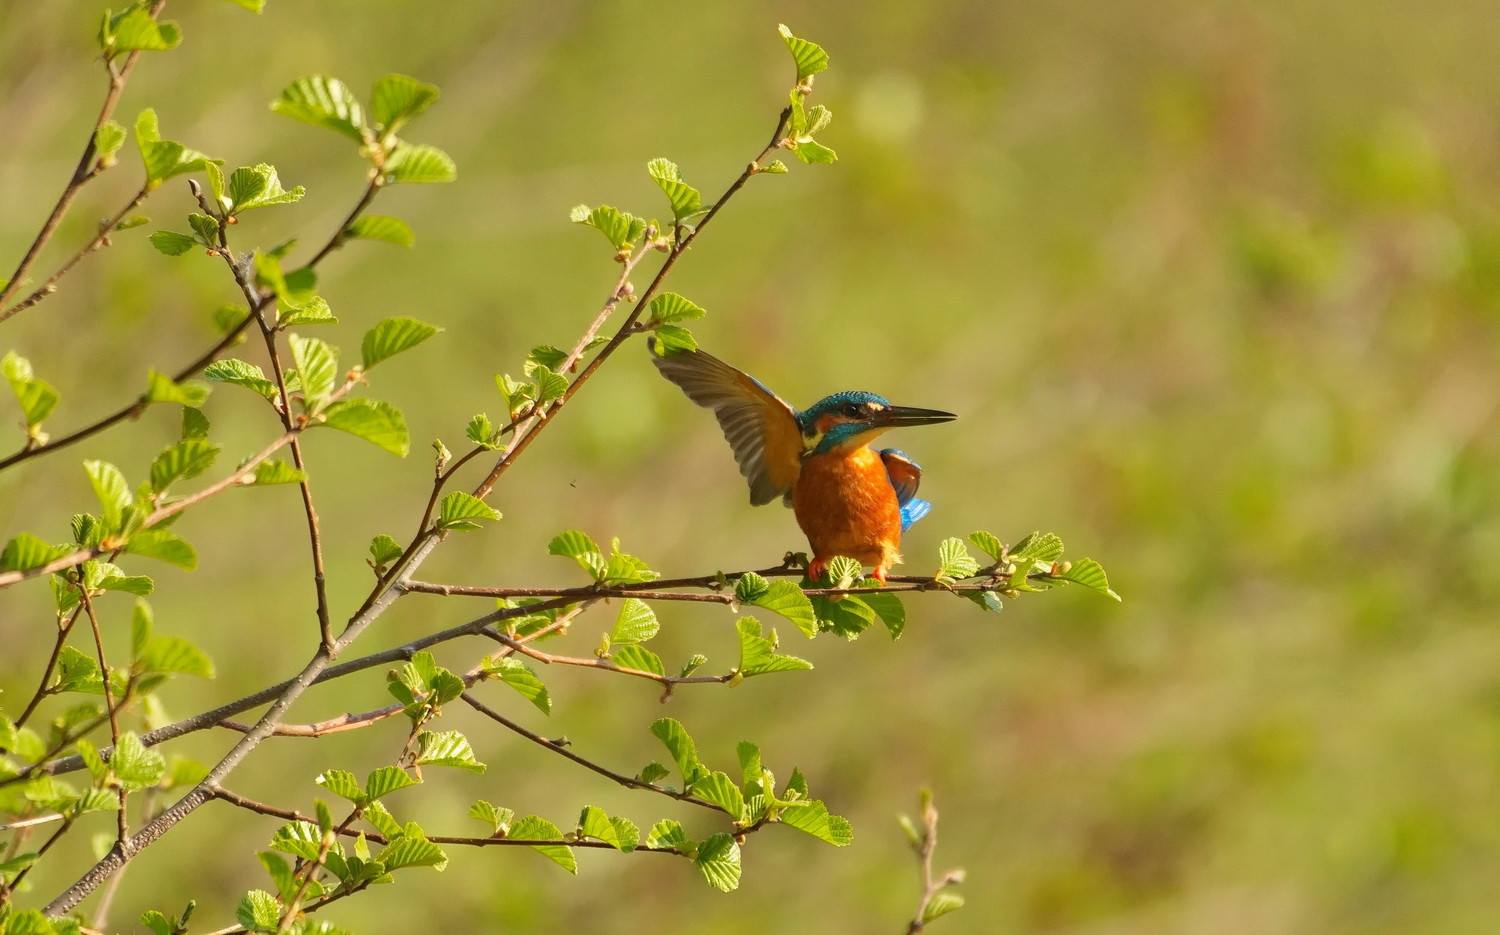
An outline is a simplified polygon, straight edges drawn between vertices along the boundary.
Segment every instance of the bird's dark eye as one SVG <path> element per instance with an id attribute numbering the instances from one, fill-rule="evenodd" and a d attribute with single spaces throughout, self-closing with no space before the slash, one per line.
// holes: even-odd
<path id="1" fill-rule="evenodd" d="M 842 408 L 842 414 L 850 418 L 858 418 L 863 414 L 862 407 L 855 403 L 846 403 Z"/>

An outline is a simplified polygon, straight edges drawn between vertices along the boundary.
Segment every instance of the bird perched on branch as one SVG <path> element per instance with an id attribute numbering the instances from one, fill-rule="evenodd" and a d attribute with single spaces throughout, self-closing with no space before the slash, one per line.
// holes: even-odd
<path id="1" fill-rule="evenodd" d="M 799 412 L 752 377 L 699 350 L 659 354 L 653 338 L 653 363 L 696 404 L 713 410 L 749 485 L 752 505 L 762 505 L 780 497 L 792 509 L 814 552 L 806 573 L 811 580 L 822 578 L 828 561 L 839 554 L 874 567 L 873 576 L 883 583 L 892 565 L 901 561 L 899 547 L 903 532 L 932 508 L 930 503 L 916 497 L 922 468 L 896 448 L 873 450 L 868 445 L 889 429 L 951 421 L 957 416 L 944 411 L 896 406 L 877 394 L 854 391 L 836 393 Z"/>

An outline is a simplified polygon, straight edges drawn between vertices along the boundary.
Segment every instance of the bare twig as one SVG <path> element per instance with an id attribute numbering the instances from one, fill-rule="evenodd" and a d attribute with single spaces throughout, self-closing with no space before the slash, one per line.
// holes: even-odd
<path id="1" fill-rule="evenodd" d="M 521 653 L 546 664 L 559 664 L 594 668 L 656 681 L 670 690 L 679 684 L 727 683 L 733 679 L 735 675 L 675 677 L 644 670 L 619 666 L 600 658 L 575 657 L 548 653 L 533 649 L 513 638 L 494 631 L 485 631 L 485 635 Z"/>
<path id="2" fill-rule="evenodd" d="M 113 216 L 102 221 L 94 238 L 81 248 L 39 287 L 23 300 L 0 312 L 0 322 L 37 304 L 56 291 L 56 284 L 85 257 L 109 243 L 109 237 L 129 212 L 138 207 L 153 189 L 148 185 L 143 185 L 128 203 Z"/>
<path id="3" fill-rule="evenodd" d="M 902 823 L 911 839 L 911 845 L 918 858 L 920 877 L 923 889 L 916 912 L 907 928 L 907 935 L 915 935 L 925 930 L 927 923 L 938 915 L 956 908 L 963 904 L 961 898 L 948 894 L 952 904 L 945 907 L 938 912 L 930 914 L 934 908 L 934 901 L 942 890 L 949 886 L 962 883 L 965 877 L 964 871 L 957 869 L 948 871 L 935 879 L 932 865 L 934 852 L 937 844 L 937 830 L 938 814 L 932 803 L 931 793 L 924 789 L 921 795 L 921 812 L 922 828 L 920 833 L 913 824 L 903 816 Z"/>
<path id="4" fill-rule="evenodd" d="M 101 673 L 101 678 L 111 736 L 112 745 L 117 747 L 120 741 L 118 709 L 111 682 L 111 670 L 107 662 L 98 621 L 87 585 L 81 580 L 79 586 L 81 604 L 90 622 Z M 117 827 L 117 840 L 122 842 L 128 838 L 127 801 L 127 790 L 122 786 L 118 792 Z"/>

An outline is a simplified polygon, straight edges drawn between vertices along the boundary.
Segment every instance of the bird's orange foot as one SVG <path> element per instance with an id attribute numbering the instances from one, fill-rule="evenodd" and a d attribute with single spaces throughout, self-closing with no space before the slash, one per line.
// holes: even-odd
<path id="1" fill-rule="evenodd" d="M 880 564 L 873 569 L 872 576 L 883 586 L 887 585 L 886 578 L 891 566 L 888 564 Z"/>
<path id="2" fill-rule="evenodd" d="M 807 576 L 810 581 L 816 581 L 824 577 L 826 571 L 827 559 L 820 557 L 816 557 L 807 565 L 806 572 Z"/>

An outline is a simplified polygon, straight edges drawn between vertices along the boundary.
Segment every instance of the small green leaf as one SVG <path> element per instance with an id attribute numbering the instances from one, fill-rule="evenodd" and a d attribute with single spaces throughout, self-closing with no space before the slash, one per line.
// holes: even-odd
<path id="1" fill-rule="evenodd" d="M 759 173 L 764 174 L 785 174 L 789 171 L 786 166 L 780 159 L 771 162 L 759 168 Z"/>
<path id="2" fill-rule="evenodd" d="M 785 810 L 781 816 L 781 822 L 836 846 L 845 846 L 852 842 L 852 830 L 847 820 L 841 817 L 830 814 L 825 804 L 819 800 L 812 800 L 807 806 Z"/>
<path id="3" fill-rule="evenodd" d="M 834 150 L 812 140 L 803 140 L 796 143 L 793 153 L 799 160 L 806 164 L 831 164 L 837 161 L 837 155 Z"/>
<path id="4" fill-rule="evenodd" d="M 620 850 L 621 843 L 615 826 L 605 812 L 596 806 L 586 806 L 582 811 L 578 820 L 577 833 L 580 838 L 591 838 L 608 844 Z"/>
<path id="5" fill-rule="evenodd" d="M 145 109 L 138 115 L 135 127 L 136 142 L 141 154 L 149 188 L 155 188 L 164 180 L 178 175 L 205 169 L 207 165 L 217 163 L 204 154 L 187 148 L 177 141 L 161 139 L 155 110 Z"/>
<path id="6" fill-rule="evenodd" d="M 405 833 L 382 849 L 375 859 L 389 871 L 417 866 L 428 866 L 440 871 L 446 868 L 447 858 L 441 847 L 427 840 L 413 824 L 408 824 L 404 830 Z"/>
<path id="7" fill-rule="evenodd" d="M 454 767 L 476 773 L 483 773 L 487 769 L 484 764 L 477 761 L 468 740 L 458 731 L 439 733 L 425 731 L 419 734 L 416 763 L 424 765 L 438 765 Z"/>
<path id="8" fill-rule="evenodd" d="M 696 842 L 687 837 L 681 824 L 675 820 L 663 819 L 655 824 L 648 835 L 647 846 L 655 848 L 672 848 L 681 853 L 688 853 L 696 848 Z"/>
<path id="9" fill-rule="evenodd" d="M 150 638 L 136 655 L 135 665 L 141 673 L 158 673 L 187 674 L 209 679 L 215 678 L 215 669 L 212 661 L 202 650 L 188 640 L 167 636 Z"/>
<path id="10" fill-rule="evenodd" d="M 380 322 L 365 334 L 362 344 L 362 356 L 364 369 L 369 370 L 379 363 L 420 344 L 443 329 L 411 318 L 389 318 Z"/>
<path id="11" fill-rule="evenodd" d="M 314 296 L 302 305 L 292 305 L 284 303 L 278 317 L 277 325 L 281 328 L 285 328 L 302 325 L 337 324 L 339 319 L 333 315 L 326 300 L 318 296 Z"/>
<path id="12" fill-rule="evenodd" d="M 103 508 L 103 518 L 106 529 L 111 533 L 121 533 L 127 517 L 133 511 L 133 498 L 128 484 L 118 468 L 106 462 L 91 459 L 82 464 L 89 477 L 93 489 Z"/>
<path id="13" fill-rule="evenodd" d="M 384 567 L 399 558 L 403 554 L 404 550 L 393 537 L 385 534 L 379 534 L 372 539 L 369 550 L 376 567 Z"/>
<path id="14" fill-rule="evenodd" d="M 970 554 L 963 540 L 955 538 L 948 538 L 941 543 L 939 551 L 940 565 L 936 578 L 948 584 L 955 580 L 972 576 L 979 570 L 980 565 Z"/>
<path id="15" fill-rule="evenodd" d="M 266 486 L 286 484 L 299 484 L 308 479 L 306 473 L 279 459 L 269 458 L 257 464 L 252 474 L 242 481 L 246 486 Z"/>
<path id="16" fill-rule="evenodd" d="M 166 402 L 179 404 L 190 407 L 200 407 L 209 395 L 210 387 L 205 384 L 195 382 L 178 384 L 169 377 L 151 369 L 148 378 L 148 387 L 141 400 L 146 403 Z"/>
<path id="17" fill-rule="evenodd" d="M 797 79 L 799 83 L 811 76 L 828 68 L 829 59 L 827 53 L 818 45 L 807 40 L 798 38 L 792 34 L 788 27 L 783 24 L 777 27 L 792 54 L 797 68 Z"/>
<path id="18" fill-rule="evenodd" d="M 350 239 L 368 239 L 408 247 L 414 245 L 414 231 L 404 220 L 389 216 L 367 215 L 358 218 L 342 232 L 344 237 Z"/>
<path id="19" fill-rule="evenodd" d="M 640 833 L 638 827 L 628 819 L 617 816 L 611 816 L 609 820 L 614 829 L 620 851 L 629 853 L 637 848 L 640 838 Z"/>
<path id="20" fill-rule="evenodd" d="M 596 229 L 603 233 L 617 251 L 632 248 L 646 229 L 646 221 L 610 206 L 604 205 L 591 209 L 585 205 L 577 205 L 570 213 L 570 220 Z"/>
<path id="21" fill-rule="evenodd" d="M 561 830 L 554 824 L 537 816 L 526 816 L 514 822 L 506 839 L 520 841 L 558 841 L 562 835 Z M 564 845 L 537 845 L 531 848 L 556 863 L 568 872 L 577 874 L 576 860 L 572 849 L 565 846 Z"/>
<path id="22" fill-rule="evenodd" d="M 413 777 L 401 768 L 393 766 L 386 766 L 375 769 L 368 775 L 364 790 L 364 796 L 367 801 L 374 801 L 393 792 L 418 784 L 421 781 Z"/>
<path id="23" fill-rule="evenodd" d="M 335 386 L 338 366 L 336 350 L 321 340 L 294 334 L 287 336 L 303 390 L 304 406 L 310 413 L 316 413 Z"/>
<path id="24" fill-rule="evenodd" d="M 968 536 L 968 541 L 998 562 L 1004 557 L 1005 547 L 998 539 L 990 533 L 985 531 L 976 531 Z"/>
<path id="25" fill-rule="evenodd" d="M 514 813 L 511 809 L 499 808 L 484 800 L 478 800 L 467 811 L 467 816 L 487 823 L 492 827 L 493 833 L 499 835 L 509 831 L 509 827 L 514 818 Z"/>
<path id="26" fill-rule="evenodd" d="M 392 152 L 385 165 L 386 180 L 395 183 L 434 183 L 451 182 L 456 179 L 456 167 L 452 159 L 442 150 L 428 144 L 412 144 L 403 142 Z"/>
<path id="27" fill-rule="evenodd" d="M 199 244 L 193 236 L 167 230 L 160 230 L 149 235 L 148 240 L 159 252 L 171 256 L 181 255 Z"/>
<path id="28" fill-rule="evenodd" d="M 692 738 L 677 720 L 670 718 L 660 718 L 652 724 L 651 731 L 668 749 L 682 774 L 685 786 L 690 786 L 707 771 L 696 755 L 696 747 Z"/>
<path id="29" fill-rule="evenodd" d="M 49 544 L 30 533 L 23 532 L 7 542 L 0 552 L 0 571 L 24 571 L 43 566 L 50 562 L 67 554 L 72 550 L 66 547 L 60 547 Z"/>
<path id="30" fill-rule="evenodd" d="M 344 770 L 330 769 L 316 777 L 315 782 L 333 794 L 360 805 L 364 804 L 367 799 L 354 774 Z"/>
<path id="31" fill-rule="evenodd" d="M 492 450 L 498 447 L 497 432 L 486 414 L 480 413 L 471 418 L 466 428 L 466 437 L 477 445 Z"/>
<path id="32" fill-rule="evenodd" d="M 519 660 L 506 656 L 496 656 L 485 660 L 485 671 L 497 677 L 532 703 L 542 712 L 550 715 L 551 709 L 550 696 L 544 684 L 527 665 Z"/>
<path id="33" fill-rule="evenodd" d="M 122 787 L 130 791 L 137 791 L 156 785 L 165 773 L 167 764 L 161 755 L 144 747 L 135 732 L 124 732 L 109 761 L 110 767 Z"/>
<path id="34" fill-rule="evenodd" d="M 250 389 L 269 400 L 275 399 L 278 392 L 276 384 L 265 376 L 261 368 L 238 359 L 225 359 L 214 362 L 204 369 L 203 376 L 211 382 L 229 383 Z"/>
<path id="35" fill-rule="evenodd" d="M 661 356 L 668 356 L 681 352 L 690 352 L 696 350 L 698 345 L 692 333 L 686 329 L 675 325 L 665 324 L 655 326 L 652 347 Z"/>
<path id="36" fill-rule="evenodd" d="M 439 93 L 437 87 L 400 74 L 390 74 L 379 79 L 373 86 L 370 99 L 370 114 L 377 128 L 385 135 L 390 135 L 406 123 L 419 116 L 436 101 Z"/>
<path id="37" fill-rule="evenodd" d="M 766 590 L 754 599 L 746 602 L 757 606 L 762 607 L 791 621 L 805 634 L 810 638 L 814 637 L 818 631 L 816 614 L 809 599 L 796 584 L 785 580 L 777 580 L 766 584 Z"/>
<path id="38" fill-rule="evenodd" d="M 745 677 L 772 672 L 814 668 L 810 662 L 796 657 L 776 654 L 775 631 L 771 631 L 770 638 L 763 637 L 761 623 L 753 617 L 743 617 L 737 623 L 740 647 L 740 664 L 736 672 Z"/>
<path id="39" fill-rule="evenodd" d="M 183 440 L 163 451 L 153 462 L 150 469 L 150 482 L 152 490 L 157 493 L 162 493 L 178 480 L 190 479 L 201 474 L 212 465 L 220 450 L 219 446 L 212 444 L 202 437 Z"/>
<path id="40" fill-rule="evenodd" d="M 1086 557 L 1065 570 L 1060 570 L 1053 578 L 1071 582 L 1097 591 L 1118 601 L 1123 599 L 1110 588 L 1106 573 L 1099 563 Z"/>
<path id="41" fill-rule="evenodd" d="M 109 120 L 99 126 L 95 132 L 94 141 L 96 158 L 106 163 L 112 163 L 114 154 L 121 148 L 127 137 L 127 132 L 122 126 L 113 120 Z"/>
<path id="42" fill-rule="evenodd" d="M 706 311 L 677 293 L 667 292 L 652 299 L 648 306 L 649 320 L 650 325 L 700 318 L 706 315 Z"/>
<path id="43" fill-rule="evenodd" d="M 729 833 L 719 832 L 709 836 L 699 846 L 693 862 L 709 884 L 722 891 L 729 892 L 738 887 L 741 874 L 741 863 L 739 846 Z"/>
<path id="44" fill-rule="evenodd" d="M 279 98 L 270 105 L 273 111 L 303 122 L 334 130 L 360 143 L 364 143 L 363 113 L 352 91 L 338 79 L 320 75 L 314 75 L 298 79 L 284 89 Z"/>
<path id="45" fill-rule="evenodd" d="M 664 676 L 665 668 L 659 656 L 653 652 L 639 645 L 627 643 L 613 648 L 611 654 L 611 663 L 620 668 L 649 672 Z"/>
<path id="46" fill-rule="evenodd" d="M 1043 534 L 1034 531 L 1011 549 L 1006 557 L 1010 561 L 1022 562 L 1027 559 L 1050 563 L 1060 558 L 1064 551 L 1063 541 L 1053 533 Z"/>
<path id="47" fill-rule="evenodd" d="M 12 351 L 7 353 L 0 363 L 0 371 L 4 374 L 20 404 L 28 430 L 33 429 L 51 414 L 59 399 L 58 395 L 51 385 L 33 376 L 31 364 L 27 359 L 20 357 Z"/>
<path id="48" fill-rule="evenodd" d="M 699 213 L 701 208 L 701 196 L 698 190 L 688 185 L 682 180 L 678 166 L 666 158 L 657 158 L 648 162 L 648 172 L 667 196 L 672 207 L 675 219 L 681 220 Z"/>
<path id="49" fill-rule="evenodd" d="M 622 602 L 616 622 L 610 633 L 610 642 L 619 644 L 638 643 L 651 639 L 661 629 L 655 613 L 645 602 L 632 598 L 627 598 Z"/>
<path id="50" fill-rule="evenodd" d="M 444 530 L 473 530 L 481 528 L 475 520 L 500 520 L 501 514 L 474 496 L 461 491 L 453 491 L 446 495 L 440 503 L 436 528 Z"/>
<path id="51" fill-rule="evenodd" d="M 694 796 L 718 806 L 728 814 L 732 820 L 739 820 L 744 810 L 743 796 L 738 786 L 725 772 L 712 772 L 693 783 L 692 792 Z"/>
<path id="52" fill-rule="evenodd" d="M 556 536 L 549 544 L 548 553 L 552 555 L 571 557 L 586 571 L 590 572 L 596 579 L 602 577 L 606 563 L 598 545 L 588 535 L 576 530 L 570 530 Z"/>
<path id="53" fill-rule="evenodd" d="M 899 639 L 904 629 L 906 618 L 904 606 L 899 596 L 893 593 L 872 593 L 865 595 L 861 595 L 859 599 L 878 615 L 886 626 L 893 640 Z M 878 583 L 871 582 L 869 586 L 878 587 Z"/>
<path id="54" fill-rule="evenodd" d="M 961 907 L 965 904 L 964 897 L 950 889 L 942 889 L 935 893 L 929 901 L 923 913 L 921 921 L 926 924 Z"/>
<path id="55" fill-rule="evenodd" d="M 665 778 L 670 775 L 669 770 L 661 764 L 653 761 L 646 766 L 638 773 L 636 778 L 643 782 L 653 784 L 660 780 Z"/>
<path id="56" fill-rule="evenodd" d="M 263 11 L 265 0 L 230 0 L 228 1 L 250 11 L 258 14 Z"/>
<path id="57" fill-rule="evenodd" d="M 275 932 L 279 924 L 281 907 L 275 896 L 263 890 L 253 890 L 246 893 L 239 902 L 236 911 L 236 917 L 240 924 L 249 932 Z"/>
<path id="58" fill-rule="evenodd" d="M 176 47 L 183 40 L 180 28 L 173 22 L 158 22 L 151 13 L 146 2 L 136 2 L 118 14 L 106 14 L 99 36 L 101 47 L 108 57 L 112 57 L 122 52 L 135 51 L 165 51 Z"/>
<path id="59" fill-rule="evenodd" d="M 404 418 L 400 411 L 386 403 L 359 398 L 335 401 L 322 412 L 322 424 L 358 436 L 399 457 L 405 457 L 409 449 L 409 436 Z"/>

